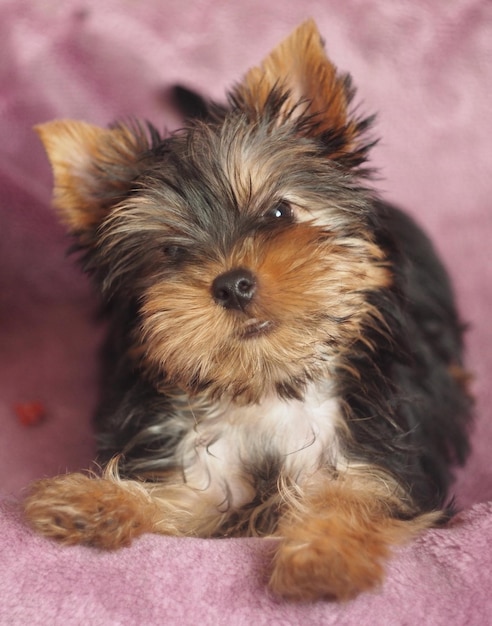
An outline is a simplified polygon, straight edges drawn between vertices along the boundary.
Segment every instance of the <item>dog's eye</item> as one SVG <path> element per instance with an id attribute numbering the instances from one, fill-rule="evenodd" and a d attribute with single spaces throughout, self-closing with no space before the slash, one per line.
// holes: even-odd
<path id="1" fill-rule="evenodd" d="M 290 219 L 294 218 L 294 213 L 291 205 L 286 201 L 280 201 L 274 205 L 263 214 L 265 218 L 277 220 Z"/>
<path id="2" fill-rule="evenodd" d="M 182 261 L 186 254 L 186 249 L 182 246 L 170 244 L 163 247 L 163 251 L 166 257 L 173 262 L 177 262 Z"/>

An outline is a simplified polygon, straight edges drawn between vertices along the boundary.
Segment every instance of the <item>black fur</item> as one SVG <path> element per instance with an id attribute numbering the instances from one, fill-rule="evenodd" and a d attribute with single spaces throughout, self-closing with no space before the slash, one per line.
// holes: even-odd
<path id="1" fill-rule="evenodd" d="M 462 326 L 456 312 L 452 290 L 448 277 L 429 239 L 405 213 L 379 201 L 375 205 L 375 223 L 377 237 L 391 260 L 395 282 L 392 291 L 373 294 L 376 307 L 382 312 L 390 330 L 388 334 L 380 332 L 374 342 L 376 351 L 370 351 L 362 344 L 356 345 L 349 358 L 351 364 L 360 375 L 360 379 L 340 374 L 342 391 L 348 407 L 347 419 L 357 445 L 354 453 L 385 468 L 400 479 L 423 510 L 432 510 L 443 506 L 451 480 L 450 465 L 463 463 L 468 453 L 468 440 L 466 435 L 471 403 L 470 397 L 451 375 L 450 364 L 462 367 Z M 383 414 L 389 419 L 377 419 Z"/>

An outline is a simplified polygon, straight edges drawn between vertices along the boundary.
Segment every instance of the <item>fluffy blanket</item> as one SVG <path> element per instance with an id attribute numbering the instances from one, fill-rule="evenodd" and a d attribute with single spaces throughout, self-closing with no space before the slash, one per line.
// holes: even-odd
<path id="1" fill-rule="evenodd" d="M 0 624 L 214 624 L 487 624 L 492 614 L 490 576 L 492 562 L 492 474 L 489 457 L 492 435 L 491 407 L 492 337 L 491 179 L 492 5 L 488 0 L 461 0 L 398 2 L 391 0 L 246 0 L 240 3 L 223 0 L 49 0 L 3 0 L 0 4 L 0 331 L 1 335 L 0 418 Z M 87 281 L 65 256 L 67 241 L 50 208 L 51 175 L 42 149 L 31 126 L 56 117 L 78 118 L 99 124 L 130 115 L 148 118 L 159 126 L 175 127 L 178 121 L 168 99 L 168 88 L 179 81 L 216 98 L 303 19 L 313 16 L 325 37 L 329 54 L 339 67 L 352 73 L 364 112 L 379 111 L 376 133 L 383 138 L 372 154 L 385 197 L 407 208 L 432 235 L 452 274 L 462 315 L 470 325 L 467 337 L 468 363 L 475 376 L 476 418 L 470 462 L 458 475 L 455 490 L 462 512 L 447 528 L 429 531 L 412 544 L 395 551 L 383 588 L 342 605 L 326 602 L 295 606 L 270 597 L 263 584 L 274 542 L 259 540 L 201 540 L 146 536 L 117 553 L 102 553 L 84 547 L 64 548 L 30 533 L 21 520 L 17 498 L 31 479 L 88 466 L 94 452 L 89 421 L 97 396 L 97 349 L 103 332 L 97 320 L 95 302 Z"/>

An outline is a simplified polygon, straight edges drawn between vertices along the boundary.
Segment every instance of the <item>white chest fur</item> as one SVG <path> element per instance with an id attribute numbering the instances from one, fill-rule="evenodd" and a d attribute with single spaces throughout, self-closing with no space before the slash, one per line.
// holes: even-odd
<path id="1" fill-rule="evenodd" d="M 280 470 L 283 477 L 298 483 L 322 466 L 336 465 L 340 455 L 337 428 L 340 423 L 340 412 L 337 400 L 332 396 L 330 386 L 326 384 L 322 388 L 312 385 L 308 390 L 303 401 L 295 400 L 282 400 L 275 396 L 267 397 L 259 404 L 247 406 L 238 406 L 231 403 L 220 405 L 209 415 L 197 423 L 182 442 L 180 451 L 183 461 L 185 479 L 190 488 L 206 493 L 217 505 L 237 508 L 249 502 L 255 495 L 254 478 L 255 470 L 260 470 L 270 458 L 280 465 Z"/>

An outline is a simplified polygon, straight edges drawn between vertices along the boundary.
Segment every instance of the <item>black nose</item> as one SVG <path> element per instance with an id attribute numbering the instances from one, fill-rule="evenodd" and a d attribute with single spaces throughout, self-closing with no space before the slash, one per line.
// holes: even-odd
<path id="1" fill-rule="evenodd" d="M 256 282 L 254 274 L 247 269 L 241 268 L 228 271 L 218 276 L 212 283 L 212 294 L 216 303 L 227 309 L 244 310 L 247 305 L 252 299 L 256 290 Z"/>

